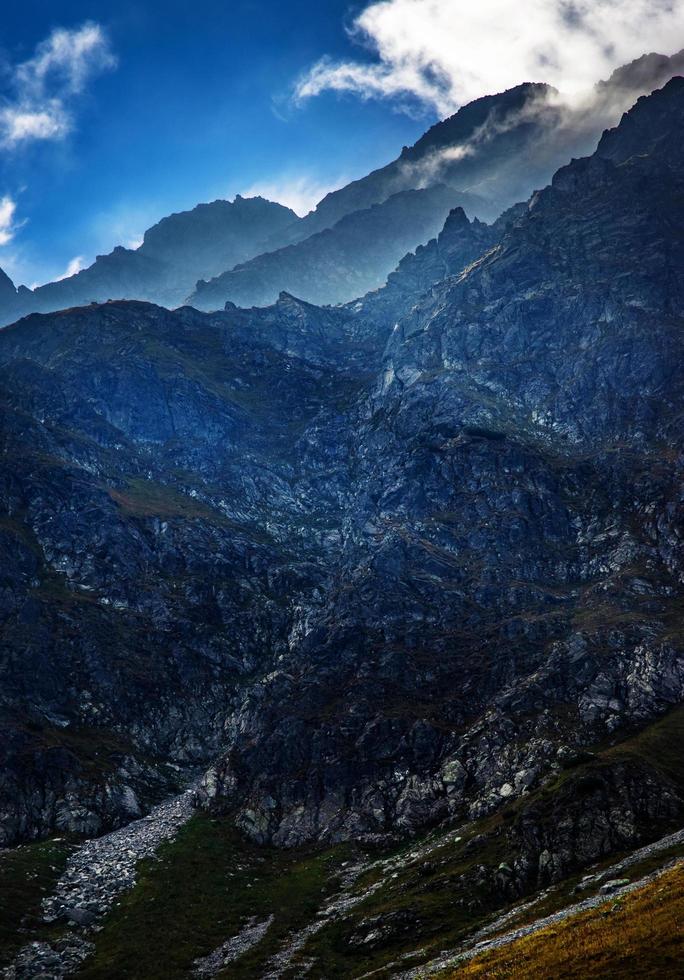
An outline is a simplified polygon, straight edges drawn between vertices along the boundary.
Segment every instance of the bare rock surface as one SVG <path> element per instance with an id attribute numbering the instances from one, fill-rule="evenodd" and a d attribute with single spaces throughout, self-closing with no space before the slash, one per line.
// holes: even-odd
<path id="1" fill-rule="evenodd" d="M 228 940 L 211 953 L 196 960 L 194 974 L 200 978 L 209 978 L 214 976 L 230 963 L 235 961 L 256 944 L 264 937 L 273 921 L 273 915 L 260 921 L 254 918 L 250 919 L 241 931 L 235 936 Z"/>

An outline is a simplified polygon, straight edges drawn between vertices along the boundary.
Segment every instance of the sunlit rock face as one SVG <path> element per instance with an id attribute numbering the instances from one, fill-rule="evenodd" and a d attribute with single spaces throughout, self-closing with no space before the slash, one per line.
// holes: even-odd
<path id="1" fill-rule="evenodd" d="M 0 797 L 6 841 L 64 827 L 90 832 L 124 820 L 180 775 L 210 767 L 199 800 L 229 810 L 252 837 L 282 844 L 418 828 L 446 817 L 484 814 L 534 788 L 594 742 L 641 727 L 684 696 L 679 615 L 681 605 L 682 243 L 684 81 L 675 80 L 633 109 L 592 155 L 560 169 L 551 185 L 489 227 L 452 211 L 440 236 L 401 262 L 385 287 L 345 306 L 321 309 L 285 293 L 266 310 L 168 311 L 143 303 L 113 303 L 28 318 L 0 334 L 2 445 L 0 549 L 4 552 L 2 602 L 4 761 Z M 633 824 L 677 811 L 679 800 L 654 774 L 650 784 L 611 769 L 589 827 L 628 813 Z M 537 832 L 527 825 L 515 831 L 528 840 Z"/>

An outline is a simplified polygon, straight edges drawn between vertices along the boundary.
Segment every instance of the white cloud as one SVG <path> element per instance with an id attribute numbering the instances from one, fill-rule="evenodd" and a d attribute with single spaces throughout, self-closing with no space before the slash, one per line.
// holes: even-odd
<path id="1" fill-rule="evenodd" d="M 307 175 L 291 176 L 284 176 L 255 183 L 247 189 L 241 192 L 243 197 L 261 196 L 267 199 L 291 208 L 301 217 L 314 208 L 317 203 L 328 193 L 346 184 L 346 178 L 340 178 L 335 181 L 321 181 Z"/>
<path id="2" fill-rule="evenodd" d="M 17 228 L 15 222 L 16 202 L 8 196 L 5 196 L 0 199 L 0 246 L 5 246 L 11 241 Z"/>
<path id="3" fill-rule="evenodd" d="M 99 25 L 89 22 L 74 29 L 57 28 L 39 45 L 30 59 L 8 70 L 9 83 L 0 99 L 0 144 L 6 147 L 13 147 L 32 140 L 53 140 L 63 138 L 73 127 L 71 104 L 73 98 L 83 91 L 90 78 L 95 74 L 114 67 L 116 62 L 109 48 L 107 37 Z"/>
<path id="4" fill-rule="evenodd" d="M 70 260 L 65 271 L 60 275 L 56 276 L 54 281 L 61 281 L 76 274 L 84 268 L 86 264 L 85 261 L 84 256 L 78 255 Z"/>
<path id="5" fill-rule="evenodd" d="M 301 101 L 327 90 L 353 93 L 363 98 L 413 98 L 446 116 L 462 104 L 485 94 L 498 92 L 526 81 L 545 81 L 570 94 L 582 91 L 617 67 L 651 50 L 672 54 L 684 43 L 684 0 L 547 0 L 443 0 L 381 0 L 368 5 L 353 21 L 351 37 L 375 54 L 375 61 L 335 61 L 323 57 L 296 83 L 295 98 Z"/>

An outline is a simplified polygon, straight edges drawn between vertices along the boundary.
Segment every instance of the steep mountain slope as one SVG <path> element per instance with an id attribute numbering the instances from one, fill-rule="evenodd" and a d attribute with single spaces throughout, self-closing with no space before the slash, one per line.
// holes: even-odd
<path id="1" fill-rule="evenodd" d="M 311 236 L 299 244 L 261 255 L 207 282 L 200 281 L 188 301 L 190 305 L 207 310 L 222 309 L 227 301 L 245 307 L 267 305 L 275 301 L 281 291 L 287 291 L 311 303 L 340 303 L 348 301 L 382 285 L 403 256 L 438 233 L 451 209 L 458 204 L 470 210 L 476 199 L 468 195 L 458 194 L 443 184 L 423 190 L 413 190 L 394 195 L 382 204 L 350 214 L 331 228 Z"/>
<path id="2" fill-rule="evenodd" d="M 386 298 L 381 291 L 346 309 L 323 311 L 284 294 L 273 308 L 205 316 L 186 309 L 173 314 L 139 303 L 114 303 L 28 319 L 0 334 L 2 373 L 3 505 L 3 774 L 0 780 L 4 841 L 41 834 L 53 827 L 90 833 L 128 819 L 179 778 L 177 770 L 207 763 L 220 745 L 227 706 L 248 678 L 263 674 L 290 636 L 304 590 L 320 603 L 327 564 L 340 536 L 342 501 L 349 488 L 347 431 L 339 420 L 377 361 L 393 318 L 416 302 L 412 289 L 426 288 L 447 269 L 457 272 L 492 242 L 492 229 L 468 222 L 462 211 L 454 214 L 438 239 L 400 264 Z M 145 707 L 154 690 L 155 712 Z"/>
<path id="3" fill-rule="evenodd" d="M 352 357 L 342 317 L 284 299 L 260 317 L 224 314 L 213 318 L 186 309 L 174 314 L 143 303 L 115 303 L 47 316 L 35 315 L 0 333 L 3 466 L 0 470 L 2 577 L 2 774 L 0 784 L 3 841 L 45 833 L 51 826 L 91 833 L 108 823 L 127 819 L 178 772 L 172 768 L 208 761 L 222 741 L 226 707 L 247 677 L 260 676 L 287 644 L 301 593 L 315 605 L 340 528 L 338 470 L 343 468 L 347 434 L 335 427 L 372 361 L 374 348 L 356 332 Z"/>
<path id="4" fill-rule="evenodd" d="M 389 332 L 396 322 L 408 313 L 431 287 L 448 277 L 460 274 L 470 265 L 498 243 L 504 232 L 516 222 L 527 210 L 525 205 L 518 205 L 508 210 L 490 226 L 476 219 L 470 222 L 460 206 L 452 210 L 438 236 L 405 256 L 389 276 L 385 285 L 348 304 L 346 308 L 356 327 L 367 331 L 372 329 Z"/>
<path id="5" fill-rule="evenodd" d="M 681 626 L 681 383 L 684 246 L 681 235 L 684 173 L 680 135 L 684 112 L 684 80 L 675 78 L 665 89 L 638 103 L 615 133 L 606 134 L 596 154 L 562 169 L 495 249 L 459 278 L 439 284 L 391 333 L 382 377 L 354 420 L 353 489 L 347 506 L 346 535 L 335 581 L 321 611 L 305 611 L 305 634 L 243 703 L 232 723 L 233 743 L 224 761 L 207 781 L 207 793 L 240 804 L 239 824 L 255 837 L 290 844 L 311 838 L 413 828 L 449 815 L 485 813 L 524 792 L 547 772 L 610 732 L 641 723 L 684 696 Z M 604 793 L 638 825 L 665 790 L 645 781 L 641 817 L 634 809 L 635 782 L 624 772 L 607 776 Z M 571 823 L 576 848 L 590 847 L 594 829 L 587 819 L 583 830 Z M 566 829 L 551 826 L 546 850 L 553 856 Z"/>
<path id="6" fill-rule="evenodd" d="M 29 291 L 24 285 L 16 289 L 4 274 L 0 294 L 0 323 L 7 324 L 32 311 L 47 311 L 113 298 L 143 299 L 174 308 L 199 285 L 191 300 L 204 309 L 220 308 L 227 299 L 247 306 L 272 302 L 283 289 L 319 303 L 343 302 L 380 284 L 402 255 L 437 232 L 439 208 L 428 194 L 417 198 L 404 192 L 428 189 L 438 198 L 446 184 L 452 191 L 450 206 L 463 205 L 470 214 L 489 221 L 548 181 L 555 170 L 570 157 L 590 152 L 602 130 L 615 122 L 640 93 L 648 93 L 684 68 L 684 53 L 669 58 L 651 53 L 618 70 L 605 82 L 600 83 L 590 99 L 570 107 L 548 86 L 532 83 L 474 101 L 428 131 L 392 163 L 325 197 L 311 214 L 300 220 L 290 209 L 258 199 L 213 202 L 165 219 L 148 231 L 140 249 L 118 248 L 76 275 Z M 399 195 L 387 212 L 387 220 L 398 229 L 391 246 L 386 226 L 372 209 Z M 313 238 L 353 215 L 332 237 Z M 300 251 L 284 248 L 310 239 Z M 418 201 L 425 205 L 425 214 L 418 214 Z M 204 282 L 220 276 L 218 284 Z"/>
<path id="7" fill-rule="evenodd" d="M 435 203 L 447 185 L 451 190 L 450 206 L 463 205 L 470 214 L 489 221 L 548 181 L 553 172 L 570 157 L 591 151 L 602 129 L 613 124 L 639 93 L 650 91 L 684 68 L 684 53 L 669 58 L 651 53 L 616 71 L 610 79 L 598 85 L 591 98 L 570 108 L 548 86 L 530 83 L 473 102 L 434 126 L 394 162 L 326 196 L 312 213 L 300 220 L 290 209 L 258 199 L 213 202 L 167 218 L 148 231 L 140 249 L 117 248 L 74 276 L 31 290 L 22 285 L 17 290 L 4 274 L 0 290 L 0 324 L 7 324 L 32 311 L 48 311 L 114 298 L 142 299 L 175 308 L 192 292 L 192 302 L 204 309 L 220 308 L 227 300 L 247 306 L 272 302 L 283 289 L 318 303 L 343 302 L 382 283 L 402 254 L 434 235 L 447 211 Z M 397 230 L 394 241 L 373 206 L 388 203 L 387 220 Z M 313 237 L 336 226 L 333 236 Z M 405 192 L 430 189 L 416 198 Z M 300 251 L 284 246 L 306 242 Z"/>
<path id="8" fill-rule="evenodd" d="M 180 304 L 199 278 L 214 275 L 261 252 L 265 239 L 272 238 L 299 220 L 290 209 L 258 197 L 246 199 L 238 195 L 233 202 L 219 200 L 209 204 L 200 204 L 192 210 L 168 216 L 147 231 L 139 249 L 116 248 L 109 255 L 99 256 L 91 266 L 65 279 L 29 290 L 25 286 L 16 291 L 6 275 L 0 285 L 0 322 L 9 323 L 23 315 L 35 311 L 46 312 L 97 301 L 120 298 L 149 300 L 172 307 Z"/>
<path id="9" fill-rule="evenodd" d="M 381 284 L 400 255 L 426 240 L 430 217 L 434 224 L 440 215 L 427 213 L 416 228 L 408 221 L 418 205 L 432 211 L 431 193 L 451 187 L 453 205 L 462 204 L 470 215 L 491 220 L 547 182 L 555 170 L 571 157 L 591 152 L 603 128 L 616 122 L 638 95 L 652 90 L 684 68 L 684 51 L 670 58 L 651 54 L 619 69 L 605 82 L 600 82 L 590 97 L 571 106 L 548 86 L 531 83 L 469 103 L 451 117 L 430 128 L 412 147 L 404 148 L 398 160 L 325 197 L 311 213 L 283 233 L 294 245 L 269 252 L 222 274 L 209 283 L 200 282 L 187 302 L 205 310 L 222 308 L 226 300 L 244 306 L 268 304 L 284 289 L 314 303 L 343 302 Z M 394 253 L 388 226 L 397 234 Z M 274 245 L 284 241 L 281 233 Z M 417 198 L 415 188 L 423 188 Z"/>
<path id="10" fill-rule="evenodd" d="M 684 79 L 676 79 L 635 106 L 590 156 L 560 169 L 550 185 L 491 229 L 454 210 L 439 237 L 401 262 L 386 287 L 346 306 L 322 309 L 283 294 L 272 308 L 211 313 L 118 302 L 26 319 L 0 333 L 2 466 L 0 473 L 2 774 L 0 792 L 4 844 L 58 829 L 91 834 L 129 819 L 169 786 L 207 768 L 196 797 L 201 808 L 160 861 L 143 866 L 141 884 L 101 936 L 87 977 L 129 970 L 131 942 L 154 959 L 148 936 L 168 936 L 170 902 L 185 937 L 174 951 L 174 976 L 245 929 L 262 930 L 265 948 L 233 975 L 265 976 L 286 953 L 285 970 L 313 969 L 312 976 L 357 976 L 432 954 L 480 927 L 492 912 L 684 824 L 681 712 L 684 690 L 682 603 L 684 263 Z M 369 848 L 443 823 L 433 837 L 374 863 L 366 855 L 335 893 L 329 875 L 341 873 L 355 839 Z M 282 859 L 283 876 L 260 869 L 253 843 L 314 847 Z M 230 881 L 217 858 L 240 852 L 235 826 L 252 838 Z M 201 894 L 201 874 L 216 905 L 197 902 L 185 921 L 185 891 Z M 159 901 L 148 917 L 126 915 L 148 895 Z"/>
<path id="11" fill-rule="evenodd" d="M 536 171 L 530 174 L 530 182 L 510 188 L 504 200 L 494 200 L 490 194 L 490 181 L 502 166 L 508 170 L 518 170 L 520 166 L 519 154 L 525 154 L 527 165 L 534 169 L 534 161 L 529 160 L 529 147 L 540 141 L 543 130 L 537 117 L 537 110 L 552 105 L 554 90 L 545 84 L 526 83 L 504 92 L 475 100 L 459 109 L 456 114 L 434 125 L 411 147 L 404 147 L 399 157 L 384 167 L 329 194 L 289 233 L 295 241 L 332 225 L 349 213 L 385 201 L 390 195 L 409 189 L 428 186 L 437 181 L 448 183 L 457 191 L 480 194 L 482 199 L 475 215 L 486 220 L 496 218 L 505 207 L 528 196 L 531 190 L 540 183 Z M 467 146 L 486 131 L 492 136 L 477 145 L 474 153 L 460 154 L 459 148 Z M 440 160 L 438 153 L 453 150 L 453 155 Z M 554 126 L 561 116 L 551 109 Z"/>

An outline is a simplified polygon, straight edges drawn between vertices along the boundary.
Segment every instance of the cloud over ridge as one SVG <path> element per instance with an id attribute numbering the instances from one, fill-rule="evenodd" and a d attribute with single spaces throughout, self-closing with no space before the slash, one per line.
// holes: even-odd
<path id="1" fill-rule="evenodd" d="M 299 79 L 295 88 L 295 100 L 302 101 L 326 91 L 349 92 L 365 99 L 382 98 L 417 101 L 445 116 L 461 105 L 483 95 L 508 89 L 524 81 L 545 81 L 570 94 L 587 89 L 618 66 L 654 49 L 670 55 L 684 44 L 684 0 L 541 0 L 478 0 L 378 0 L 365 7 L 352 23 L 350 37 L 375 55 L 374 60 L 335 61 L 324 56 Z"/>

